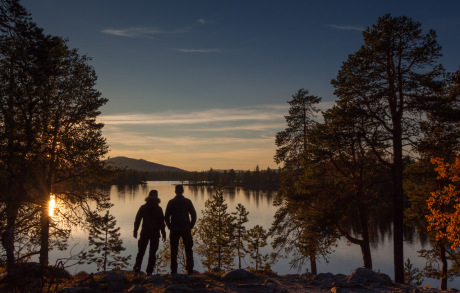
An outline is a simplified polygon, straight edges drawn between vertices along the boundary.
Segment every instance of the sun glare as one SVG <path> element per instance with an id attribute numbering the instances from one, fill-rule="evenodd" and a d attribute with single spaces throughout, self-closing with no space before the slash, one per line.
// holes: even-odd
<path id="1" fill-rule="evenodd" d="M 55 201 L 55 197 L 52 193 L 50 196 L 49 207 L 49 215 L 50 217 L 54 216 L 54 210 L 56 205 Z"/>

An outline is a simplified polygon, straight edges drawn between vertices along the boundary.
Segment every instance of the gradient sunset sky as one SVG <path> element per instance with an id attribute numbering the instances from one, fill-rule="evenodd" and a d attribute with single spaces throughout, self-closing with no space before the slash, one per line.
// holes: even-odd
<path id="1" fill-rule="evenodd" d="M 460 65 L 460 1 L 453 0 L 427 1 L 367 1 L 323 0 L 312 1 L 166 0 L 162 1 L 144 0 L 21 0 L 22 5 L 32 14 L 33 20 L 49 34 L 68 38 L 70 46 L 93 58 L 91 62 L 98 75 L 97 89 L 110 101 L 102 109 L 100 120 L 106 124 L 103 131 L 111 150 L 109 156 L 124 156 L 146 160 L 187 170 L 230 169 L 278 168 L 272 159 L 276 148 L 274 140 L 276 133 L 285 127 L 284 115 L 289 111 L 287 102 L 298 89 L 305 88 L 312 94 L 323 98 L 322 109 L 332 106 L 335 99 L 330 81 L 335 77 L 343 61 L 362 45 L 362 30 L 375 23 L 380 16 L 389 13 L 393 16 L 406 16 L 422 23 L 424 31 L 435 29 L 444 55 L 440 61 L 448 71 L 456 71 Z"/>

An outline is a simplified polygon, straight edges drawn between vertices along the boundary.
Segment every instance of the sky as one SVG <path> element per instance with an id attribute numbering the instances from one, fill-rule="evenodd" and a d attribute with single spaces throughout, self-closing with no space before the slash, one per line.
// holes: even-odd
<path id="1" fill-rule="evenodd" d="M 110 148 L 109 157 L 122 156 L 146 160 L 191 171 L 215 169 L 253 170 L 258 166 L 262 169 L 280 167 L 272 160 L 276 150 L 275 135 L 286 127 L 284 116 L 288 114 L 288 99 L 303 87 L 311 94 L 322 98 L 320 109 L 330 108 L 336 99 L 330 81 L 336 77 L 342 63 L 363 44 L 362 30 L 376 23 L 379 17 L 389 13 L 393 16 L 406 16 L 421 23 L 424 32 L 434 29 L 443 48 L 441 62 L 448 71 L 456 71 L 460 65 L 460 1 L 454 0 L 396 0 L 377 1 L 331 0 L 304 1 L 206 0 L 22 0 L 21 4 L 32 14 L 33 20 L 49 34 L 67 38 L 69 46 L 92 58 L 91 63 L 98 76 L 97 88 L 109 102 L 101 108 L 99 120 L 105 124 L 103 134 Z"/>

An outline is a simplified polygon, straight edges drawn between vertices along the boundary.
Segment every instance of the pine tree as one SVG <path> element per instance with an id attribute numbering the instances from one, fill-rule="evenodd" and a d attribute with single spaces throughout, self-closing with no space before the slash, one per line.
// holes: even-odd
<path id="1" fill-rule="evenodd" d="M 436 63 L 441 55 L 441 48 L 436 39 L 436 33 L 432 30 L 425 34 L 421 30 L 422 25 L 406 17 L 392 17 L 388 14 L 379 18 L 376 24 L 366 29 L 363 33 L 364 44 L 344 62 L 336 78 L 332 83 L 340 102 L 353 107 L 356 114 L 365 119 L 362 128 L 367 142 L 376 150 L 374 154 L 381 164 L 386 167 L 391 175 L 393 191 L 393 237 L 395 282 L 404 283 L 403 222 L 404 205 L 403 174 L 405 152 L 420 138 L 420 122 L 434 109 L 440 109 L 446 100 L 441 95 L 446 82 L 443 80 L 444 68 Z"/>
<path id="2" fill-rule="evenodd" d="M 249 213 L 243 205 L 239 203 L 236 208 L 236 210 L 238 211 L 230 213 L 236 218 L 235 225 L 235 239 L 237 247 L 236 246 L 238 258 L 238 266 L 240 270 L 241 268 L 241 259 L 244 258 L 245 246 L 244 236 L 246 235 L 246 227 L 243 225 L 248 222 L 248 218 L 247 217 Z"/>
<path id="3" fill-rule="evenodd" d="M 105 216 L 100 216 L 96 214 L 92 214 L 90 221 L 92 225 L 89 230 L 89 246 L 92 247 L 84 257 L 87 261 L 88 264 L 95 263 L 99 270 L 103 270 L 104 272 L 109 268 L 123 268 L 127 267 L 130 256 L 120 256 L 120 253 L 125 250 L 122 239 L 120 238 L 119 227 L 116 227 L 116 221 L 114 216 L 109 214 L 108 210 Z"/>
<path id="4" fill-rule="evenodd" d="M 405 283 L 411 286 L 419 287 L 422 286 L 424 279 L 423 280 L 423 275 L 418 268 L 414 267 L 409 258 L 408 258 L 405 263 L 404 273 L 405 277 Z"/>
<path id="5" fill-rule="evenodd" d="M 321 98 L 309 94 L 308 90 L 300 89 L 296 94 L 292 96 L 292 100 L 287 102 L 290 104 L 289 115 L 285 117 L 287 125 L 286 130 L 276 133 L 276 146 L 278 147 L 274 159 L 277 164 L 284 163 L 284 169 L 293 170 L 302 169 L 303 164 L 305 164 L 305 155 L 308 139 L 308 133 L 311 128 L 316 125 L 314 118 L 315 114 L 320 111 L 314 106 L 321 101 Z"/>
<path id="6" fill-rule="evenodd" d="M 196 231 L 198 238 L 198 243 L 197 253 L 203 257 L 202 262 L 208 269 L 208 270 L 216 266 L 218 270 L 231 268 L 232 267 L 235 254 L 234 249 L 235 241 L 234 236 L 235 222 L 235 218 L 227 212 L 227 205 L 224 198 L 222 189 L 218 187 L 212 197 L 205 202 L 205 210 L 202 211 L 203 216 L 198 222 Z"/>
<path id="7" fill-rule="evenodd" d="M 248 244 L 247 250 L 253 261 L 251 262 L 255 264 L 255 271 L 259 271 L 260 267 L 264 267 L 264 265 L 268 263 L 269 258 L 268 254 L 262 254 L 260 249 L 266 246 L 267 244 L 268 232 L 262 227 L 258 225 L 247 231 L 245 238 Z"/>
<path id="8" fill-rule="evenodd" d="M 323 170 L 316 165 L 309 149 L 311 142 L 311 134 L 318 124 L 314 118 L 319 111 L 315 106 L 321 101 L 320 97 L 309 95 L 307 90 L 301 88 L 288 102 L 290 106 L 289 115 L 285 116 L 287 126 L 285 130 L 277 133 L 276 140 L 277 150 L 274 158 L 276 163 L 284 163 L 281 173 L 281 184 L 274 204 L 279 207 L 270 231 L 274 238 L 273 246 L 277 254 L 283 254 L 293 252 L 297 256 L 293 266 L 301 267 L 306 260 L 310 261 L 312 273 L 316 273 L 316 256 L 326 256 L 330 251 L 330 246 L 336 241 L 336 233 L 327 227 L 324 221 L 318 220 L 323 215 L 317 214 L 313 204 L 317 203 L 311 199 L 307 192 L 312 193 L 309 189 L 305 188 L 305 178 L 309 177 L 315 179 L 314 185 L 320 185 L 317 180 L 324 184 L 319 189 L 321 193 L 327 192 L 331 184 L 322 177 L 316 177 L 309 176 L 308 172 Z M 303 242 L 309 245 L 299 245 L 299 237 L 306 237 Z M 310 224 L 313 220 L 321 225 L 321 228 Z M 311 217 L 314 213 L 316 218 Z"/>

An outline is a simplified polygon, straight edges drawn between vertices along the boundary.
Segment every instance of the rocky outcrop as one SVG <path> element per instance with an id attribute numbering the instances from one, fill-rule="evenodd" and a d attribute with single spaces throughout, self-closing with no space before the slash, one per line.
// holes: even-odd
<path id="1" fill-rule="evenodd" d="M 362 268 L 358 268 L 349 276 L 340 274 L 322 273 L 316 275 L 308 274 L 271 275 L 255 274 L 245 270 L 235 270 L 220 274 L 213 272 L 203 274 L 197 273 L 191 276 L 178 274 L 174 275 L 155 275 L 149 276 L 144 274 L 136 275 L 130 272 L 110 272 L 103 274 L 95 274 L 90 284 L 83 284 L 78 288 L 67 288 L 61 291 L 67 293 L 116 292 L 142 293 L 151 292 L 213 292 L 218 293 L 222 292 L 239 293 L 286 293 L 290 292 L 337 293 L 363 293 L 367 292 L 378 293 L 394 292 L 403 293 L 435 293 L 442 292 L 435 289 L 419 288 L 393 283 L 387 275 L 378 273 Z"/>

